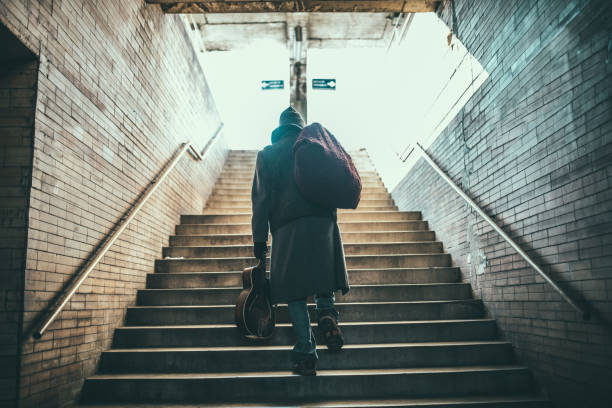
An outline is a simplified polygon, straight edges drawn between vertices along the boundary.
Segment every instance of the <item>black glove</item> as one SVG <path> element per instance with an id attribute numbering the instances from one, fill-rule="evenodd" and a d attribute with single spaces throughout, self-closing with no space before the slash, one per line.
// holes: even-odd
<path id="1" fill-rule="evenodd" d="M 257 259 L 261 259 L 265 258 L 268 250 L 267 243 L 265 242 L 255 242 L 254 245 L 253 251 L 254 255 Z"/>

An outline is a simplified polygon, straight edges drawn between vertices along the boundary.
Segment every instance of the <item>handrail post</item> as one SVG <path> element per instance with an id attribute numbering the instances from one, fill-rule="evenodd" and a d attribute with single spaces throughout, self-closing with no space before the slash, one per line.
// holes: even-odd
<path id="1" fill-rule="evenodd" d="M 187 142 L 182 144 L 179 150 L 171 161 L 153 181 L 137 202 L 122 219 L 121 223 L 111 234 L 88 262 L 83 270 L 77 274 L 72 283 L 65 289 L 63 293 L 52 306 L 46 316 L 36 327 L 33 333 L 33 337 L 37 339 L 41 338 L 44 333 L 69 301 L 106 253 L 136 215 L 167 176 L 174 168 L 188 149 L 196 160 L 202 160 L 202 157 L 193 146 L 191 142 Z"/>
<path id="2" fill-rule="evenodd" d="M 582 315 L 583 319 L 590 320 L 590 312 L 579 305 L 543 271 L 515 241 L 490 217 L 459 187 L 454 182 L 433 160 L 422 146 L 417 141 L 415 150 L 424 158 L 427 163 L 431 165 L 441 178 L 449 184 L 457 194 L 458 194 L 506 241 L 510 244 L 521 257 L 549 284 L 556 290 L 559 295 L 577 311 Z"/>

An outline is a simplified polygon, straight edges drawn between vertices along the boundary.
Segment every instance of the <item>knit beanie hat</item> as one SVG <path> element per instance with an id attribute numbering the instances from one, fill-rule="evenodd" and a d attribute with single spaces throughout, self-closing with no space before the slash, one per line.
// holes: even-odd
<path id="1" fill-rule="evenodd" d="M 299 112 L 293 108 L 289 107 L 281 113 L 279 120 L 279 126 L 291 124 L 296 125 L 300 127 L 304 127 L 305 123 Z"/>

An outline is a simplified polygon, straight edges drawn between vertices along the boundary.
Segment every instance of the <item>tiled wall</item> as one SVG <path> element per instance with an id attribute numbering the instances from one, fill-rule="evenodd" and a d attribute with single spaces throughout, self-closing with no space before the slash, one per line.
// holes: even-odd
<path id="1" fill-rule="evenodd" d="M 138 0 L 81 1 L 27 1 L 7 0 L 0 6 L 0 20 L 39 56 L 38 95 L 35 116 L 34 145 L 24 299 L 24 334 L 21 362 L 20 392 L 21 406 L 62 406 L 77 398 L 84 378 L 94 372 L 101 351 L 109 347 L 115 327 L 122 324 L 126 305 L 134 304 L 136 290 L 144 287 L 146 274 L 151 271 L 181 214 L 201 211 L 225 160 L 227 149 L 221 136 L 201 163 L 185 156 L 160 188 L 107 254 L 42 339 L 33 341 L 27 331 L 51 301 L 169 160 L 182 141 L 191 140 L 202 148 L 221 124 L 204 76 L 179 17 L 163 14 L 158 6 L 150 6 Z"/>
<path id="2" fill-rule="evenodd" d="M 581 1 L 478 1 L 454 0 L 454 14 L 449 0 L 438 11 L 442 19 L 455 26 L 455 33 L 491 75 L 429 149 L 434 160 L 516 239 L 546 272 L 572 295 L 586 300 L 594 315 L 592 321 L 584 321 L 509 245 L 466 205 L 422 158 L 410 171 L 392 193 L 400 209 L 421 211 L 462 271 L 464 280 L 469 282 L 497 321 L 504 336 L 513 342 L 520 360 L 531 368 L 536 378 L 558 407 L 604 407 L 612 401 L 612 263 L 612 150 L 612 3 L 603 0 Z"/>

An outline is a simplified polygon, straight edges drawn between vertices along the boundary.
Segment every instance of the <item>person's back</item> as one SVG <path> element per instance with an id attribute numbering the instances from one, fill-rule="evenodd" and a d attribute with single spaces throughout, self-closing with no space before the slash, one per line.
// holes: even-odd
<path id="1" fill-rule="evenodd" d="M 296 344 L 293 352 L 294 372 L 304 375 L 314 375 L 317 358 L 314 337 L 311 332 L 306 300 L 308 296 L 315 295 L 320 331 L 330 350 L 339 351 L 343 344 L 342 336 L 337 324 L 337 313 L 334 307 L 334 291 L 342 290 L 345 294 L 349 287 L 342 243 L 336 220 L 336 209 L 327 209 L 306 200 L 299 192 L 293 178 L 293 144 L 305 124 L 298 113 L 290 107 L 282 113 L 278 127 L 272 134 L 272 144 L 258 153 L 252 191 L 253 216 L 252 223 L 255 256 L 262 259 L 267 248 L 268 230 L 272 231 L 271 276 L 271 294 L 273 303 L 287 302 L 296 337 Z"/>
<path id="2" fill-rule="evenodd" d="M 301 130 L 299 126 L 287 124 L 276 129 L 273 137 L 274 143 L 264 148 L 258 155 L 258 166 L 265 170 L 259 172 L 266 178 L 265 183 L 270 190 L 269 221 L 271 230 L 273 231 L 293 220 L 305 216 L 318 215 L 332 218 L 336 216 L 336 210 L 322 207 L 305 199 L 300 193 L 293 177 L 293 170 L 294 162 L 292 149 L 295 141 Z"/>

